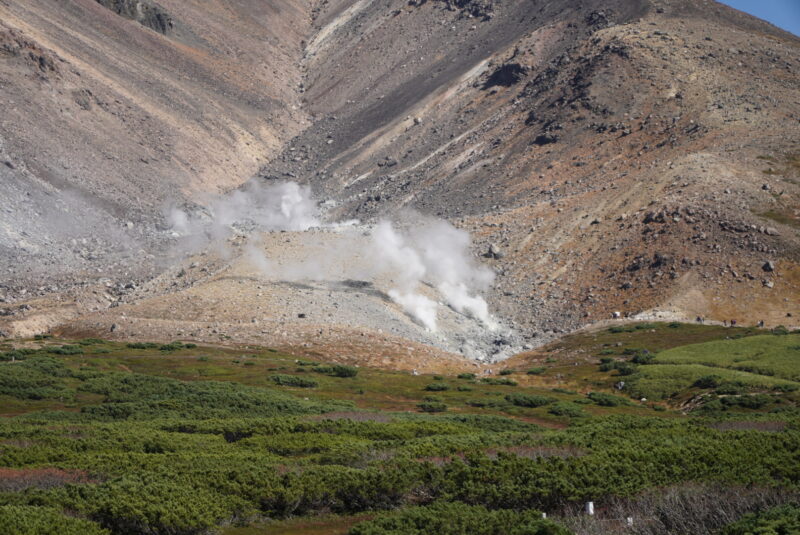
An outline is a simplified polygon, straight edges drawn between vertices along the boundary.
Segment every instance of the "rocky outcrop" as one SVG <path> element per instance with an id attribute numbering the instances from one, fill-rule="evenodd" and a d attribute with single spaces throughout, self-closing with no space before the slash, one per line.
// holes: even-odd
<path id="1" fill-rule="evenodd" d="M 52 73 L 57 73 L 59 58 L 53 51 L 45 49 L 34 42 L 24 37 L 19 31 L 12 29 L 0 27 L 0 59 L 4 56 L 9 57 L 20 58 L 30 66 L 39 71 L 42 76 Z"/>
<path id="2" fill-rule="evenodd" d="M 100 4 L 121 16 L 135 21 L 153 30 L 165 35 L 171 31 L 174 25 L 173 19 L 163 8 L 156 4 L 147 0 L 95 0 Z"/>

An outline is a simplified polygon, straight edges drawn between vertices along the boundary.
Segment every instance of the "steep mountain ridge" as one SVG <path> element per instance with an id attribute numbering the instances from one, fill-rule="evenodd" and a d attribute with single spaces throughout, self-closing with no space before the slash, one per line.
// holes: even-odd
<path id="1" fill-rule="evenodd" d="M 309 27 L 305 3 L 211 2 L 164 1 L 159 4 L 174 25 L 167 37 L 92 0 L 66 2 L 42 1 L 0 3 L 0 32 L 3 116 L 0 128 L 3 197 L 7 200 L 0 222 L 8 233 L 0 233 L 3 279 L 30 286 L 60 271 L 65 278 L 78 269 L 94 270 L 94 258 L 120 246 L 137 251 L 157 251 L 164 204 L 233 188 L 246 181 L 282 142 L 305 125 L 305 115 L 297 109 L 295 87 L 300 76 L 294 62 Z M 82 250 L 70 240 L 95 242 Z M 22 229 L 28 234 L 24 240 L 14 237 Z"/>
<path id="2" fill-rule="evenodd" d="M 318 18 L 321 36 L 307 57 L 306 99 L 317 120 L 261 172 L 266 177 L 301 179 L 340 203 L 336 216 L 370 219 L 408 206 L 459 221 L 477 236 L 483 253 L 493 241 L 507 254 L 497 265 L 501 278 L 492 305 L 533 330 L 564 331 L 617 313 L 631 315 L 659 307 L 678 317 L 706 316 L 780 322 L 791 311 L 796 291 L 798 247 L 796 230 L 762 214 L 797 213 L 797 168 L 785 164 L 782 179 L 764 173 L 766 157 L 789 162 L 796 150 L 797 118 L 789 103 L 798 103 L 798 39 L 752 17 L 710 1 L 554 4 L 502 3 L 483 3 L 487 16 L 473 16 L 471 4 L 377 2 L 330 6 L 337 15 Z M 762 271 L 762 263 L 785 256 L 780 273 Z M 779 291 L 773 291 L 776 276 L 782 277 Z"/>
<path id="3" fill-rule="evenodd" d="M 207 203 L 207 195 L 236 188 L 257 172 L 259 181 L 292 180 L 311 185 L 333 221 L 355 218 L 369 222 L 410 209 L 446 218 L 472 233 L 476 251 L 499 275 L 489 304 L 530 343 L 616 316 L 652 315 L 789 324 L 800 293 L 798 123 L 800 39 L 711 0 L 634 0 L 563 2 L 471 0 L 331 0 L 316 2 L 157 2 L 172 24 L 163 34 L 90 0 L 71 3 L 1 1 L 5 42 L 17 42 L 0 60 L 7 80 L 2 98 L 12 112 L 0 124 L 0 172 L 12 209 L 0 214 L 0 243 L 13 315 L 0 330 L 31 333 L 77 317 L 73 332 L 105 331 L 134 322 L 137 337 L 185 335 L 176 314 L 189 295 L 206 294 L 216 304 L 225 293 L 217 279 L 240 268 L 200 256 L 192 264 L 209 262 L 207 275 L 180 281 L 189 263 L 165 270 L 159 259 L 173 239 L 162 212 L 169 201 L 193 208 Z M 240 325 L 250 303 L 234 314 L 215 312 L 224 329 L 197 315 L 198 337 L 215 341 L 224 330 L 261 343 L 264 328 Z M 342 331 L 342 339 L 365 332 L 334 313 L 321 324 Z M 299 346 L 323 331 L 291 321 Z M 264 281 L 244 279 L 239 289 L 256 294 Z M 270 240 L 272 255 L 290 254 L 280 240 Z M 167 310 L 170 327 L 150 330 Z M 375 348 L 383 334 L 366 329 Z M 74 280 L 99 282 L 68 290 Z M 50 288 L 54 272 L 64 275 Z"/>

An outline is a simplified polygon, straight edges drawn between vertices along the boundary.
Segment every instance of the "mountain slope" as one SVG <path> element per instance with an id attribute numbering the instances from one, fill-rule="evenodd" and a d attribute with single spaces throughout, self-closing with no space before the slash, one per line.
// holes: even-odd
<path id="1" fill-rule="evenodd" d="M 1 270 L 16 282 L 23 282 L 31 266 L 48 265 L 36 277 L 96 268 L 92 258 L 120 249 L 150 250 L 165 204 L 205 193 L 228 190 L 246 181 L 269 156 L 306 123 L 294 91 L 300 75 L 294 62 L 309 27 L 308 6 L 304 3 L 166 1 L 158 4 L 166 34 L 118 14 L 138 2 L 55 1 L 51 0 L 0 2 L 0 90 L 4 111 L 0 132 L 3 198 L 8 200 L 0 219 Z"/>
<path id="2" fill-rule="evenodd" d="M 458 220 L 480 238 L 483 253 L 493 241 L 507 254 L 496 266 L 502 275 L 492 305 L 534 330 L 564 331 L 619 311 L 626 316 L 660 306 L 681 317 L 705 316 L 780 323 L 791 310 L 798 290 L 797 159 L 800 40 L 765 23 L 714 2 L 629 2 L 580 4 L 464 2 L 453 7 L 445 2 L 350 4 L 350 13 L 333 4 L 330 11 L 344 14 L 318 17 L 321 36 L 307 52 L 306 100 L 317 119 L 279 160 L 261 171 L 265 177 L 299 177 L 342 203 L 338 213 L 368 219 L 406 206 Z M 780 270 L 764 273 L 762 264 L 780 258 Z"/>
<path id="3" fill-rule="evenodd" d="M 194 207 L 208 203 L 208 195 L 239 186 L 257 171 L 259 181 L 292 180 L 311 185 L 326 207 L 330 222 L 353 218 L 369 222 L 410 209 L 442 217 L 473 233 L 475 250 L 499 275 L 489 299 L 492 310 L 530 344 L 611 317 L 638 315 L 793 324 L 800 290 L 800 181 L 799 150 L 800 40 L 764 22 L 708 0 L 632 0 L 565 2 L 470 0 L 335 0 L 291 3 L 163 1 L 137 12 L 125 1 L 31 2 L 0 1 L 4 17 L 3 97 L 12 113 L 0 124 L 4 165 L 0 170 L 12 209 L 0 214 L 0 244 L 16 323 L 48 328 L 89 311 L 99 311 L 70 328 L 107 330 L 135 311 L 142 320 L 135 335 L 147 337 L 147 324 L 182 306 L 185 290 L 217 296 L 213 275 L 177 281 L 190 264 L 164 271 L 171 234 L 162 212 L 169 201 Z M 259 340 L 261 328 L 238 326 L 241 316 L 255 316 L 244 303 L 235 314 L 220 310 L 215 318 L 249 330 Z M 192 260 L 221 275 L 239 268 L 207 256 Z M 268 252 L 278 258 L 292 250 L 275 238 Z M 30 312 L 14 308 L 29 298 L 23 289 L 39 294 Z M 257 293 L 263 281 L 240 279 L 246 292 Z M 106 286 L 74 289 L 75 281 L 94 280 Z M 343 327 L 335 313 L 322 326 Z M 60 282 L 35 290 L 60 272 Z M 45 317 L 55 303 L 65 314 Z M 168 332 L 189 332 L 171 323 Z M 312 311 L 316 297 L 302 307 Z M 152 283 L 134 288 L 158 273 Z"/>

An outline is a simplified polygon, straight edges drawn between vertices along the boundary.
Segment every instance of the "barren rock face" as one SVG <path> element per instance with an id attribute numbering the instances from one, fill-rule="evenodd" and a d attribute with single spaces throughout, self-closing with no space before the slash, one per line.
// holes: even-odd
<path id="1" fill-rule="evenodd" d="M 371 223 L 411 210 L 447 219 L 472 235 L 474 254 L 497 274 L 487 298 L 492 312 L 530 344 L 597 321 L 640 314 L 786 324 L 800 293 L 800 189 L 797 140 L 800 136 L 800 40 L 763 22 L 713 2 L 638 0 L 551 2 L 466 0 L 271 2 L 240 0 L 225 7 L 197 0 L 83 0 L 76 2 L 0 0 L 0 95 L 5 115 L 0 120 L 0 278 L 4 299 L 14 303 L 40 299 L 39 304 L 2 321 L 46 329 L 120 303 L 179 298 L 182 286 L 158 283 L 174 262 L 169 205 L 200 213 L 214 195 L 236 189 L 253 177 L 258 181 L 290 180 L 311 186 L 329 222 L 354 218 Z M 273 239 L 271 254 L 280 258 L 286 246 Z M 423 332 L 398 336 L 431 344 Z M 202 294 L 208 282 L 200 278 L 192 291 Z M 313 298 L 300 313 L 313 315 Z"/>
<path id="2" fill-rule="evenodd" d="M 120 15 L 135 21 L 162 34 L 166 34 L 172 30 L 174 23 L 171 16 L 161 7 L 156 3 L 145 0 L 95 0 L 100 4 Z"/>

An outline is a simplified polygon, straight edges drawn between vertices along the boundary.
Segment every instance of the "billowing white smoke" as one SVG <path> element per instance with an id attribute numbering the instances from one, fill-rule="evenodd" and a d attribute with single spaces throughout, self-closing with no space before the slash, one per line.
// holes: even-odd
<path id="1" fill-rule="evenodd" d="M 281 230 L 300 231 L 319 225 L 317 205 L 312 197 L 310 188 L 293 182 L 280 182 L 264 185 L 260 182 L 252 181 L 240 189 L 234 191 L 227 195 L 213 198 L 207 202 L 206 213 L 190 213 L 172 206 L 167 215 L 167 220 L 173 230 L 188 244 L 190 249 L 196 249 L 209 242 L 225 238 L 236 228 L 250 230 L 273 231 Z"/>
<path id="2" fill-rule="evenodd" d="M 318 209 L 308 186 L 301 186 L 294 182 L 281 182 L 265 185 L 253 181 L 243 188 L 213 202 L 210 207 L 216 221 L 221 224 L 229 226 L 237 223 L 251 222 L 263 230 L 278 230 L 301 231 L 318 225 Z"/>
<path id="3" fill-rule="evenodd" d="M 420 254 L 416 248 L 406 243 L 405 237 L 398 233 L 390 222 L 382 221 L 375 229 L 372 235 L 372 242 L 377 262 L 376 267 L 380 270 L 386 270 L 396 277 L 395 282 L 397 286 L 389 291 L 390 298 L 400 305 L 405 311 L 429 330 L 436 331 L 436 303 L 418 292 L 418 287 L 427 271 L 426 267 Z"/>
<path id="4" fill-rule="evenodd" d="M 335 240 L 338 249 L 323 245 L 316 258 L 326 258 L 324 266 L 317 260 L 307 260 L 299 264 L 280 265 L 265 257 L 257 233 L 252 236 L 245 252 L 252 264 L 265 274 L 287 280 L 292 279 L 324 280 L 349 277 L 349 273 L 338 273 L 342 264 L 339 259 L 363 258 L 364 265 L 357 268 L 361 273 L 374 278 L 385 276 L 393 281 L 388 296 L 416 321 L 430 331 L 437 331 L 437 302 L 422 293 L 425 283 L 435 287 L 449 306 L 458 312 L 478 320 L 491 329 L 497 327 L 480 292 L 486 291 L 494 281 L 494 272 L 477 263 L 470 253 L 470 235 L 445 221 L 413 214 L 414 224 L 400 226 L 388 221 L 381 221 L 373 230 L 369 247 L 358 246 L 359 241 L 345 239 Z M 312 198 L 310 188 L 291 182 L 281 182 L 268 185 L 251 182 L 247 186 L 228 195 L 211 199 L 207 204 L 206 213 L 193 214 L 174 208 L 166 215 L 171 227 L 182 239 L 185 248 L 196 251 L 210 243 L 219 244 L 234 231 L 245 233 L 264 231 L 302 231 L 320 225 L 317 204 Z M 352 250 L 355 246 L 367 250 Z M 329 225 L 342 229 L 343 225 Z"/>
<path id="5" fill-rule="evenodd" d="M 430 330 L 436 331 L 436 304 L 418 291 L 423 282 L 428 282 L 436 287 L 449 305 L 458 312 L 473 317 L 492 329 L 497 326 L 488 311 L 488 305 L 478 292 L 487 291 L 494 279 L 494 272 L 474 261 L 470 253 L 470 235 L 442 220 L 428 219 L 404 231 L 397 230 L 391 222 L 382 221 L 373 232 L 372 241 L 376 259 L 394 273 L 396 286 L 389 293 L 390 297 L 403 307 L 405 311 Z"/>

